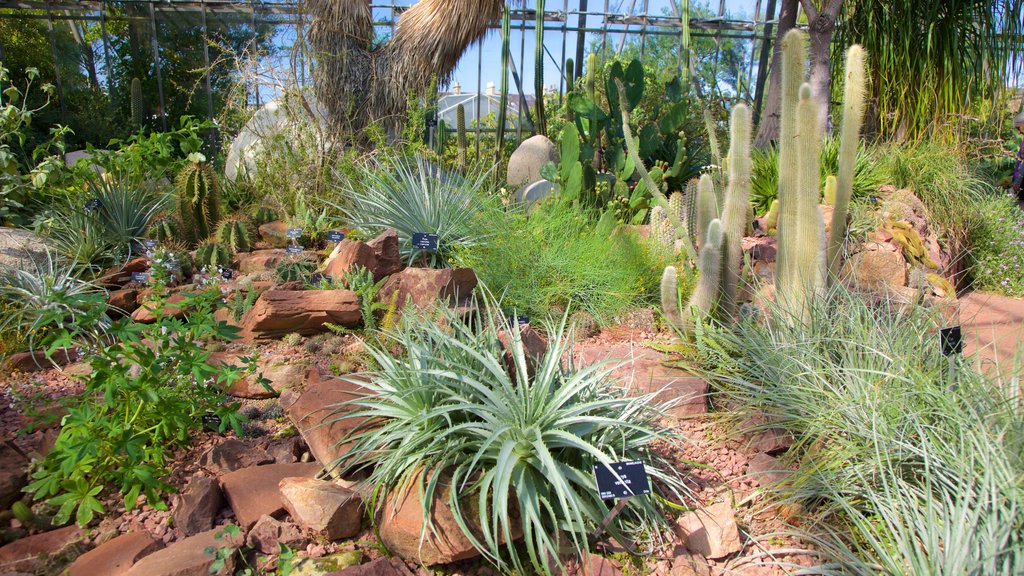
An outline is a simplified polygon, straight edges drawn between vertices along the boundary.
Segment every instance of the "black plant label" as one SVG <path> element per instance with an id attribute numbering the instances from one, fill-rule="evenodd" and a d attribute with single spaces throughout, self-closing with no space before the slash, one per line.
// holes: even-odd
<path id="1" fill-rule="evenodd" d="M 287 237 L 292 239 L 296 239 L 302 236 L 303 230 L 302 228 L 289 228 L 287 231 Z"/>
<path id="2" fill-rule="evenodd" d="M 299 245 L 291 245 L 286 248 L 286 252 L 289 254 L 297 254 L 301 253 L 304 249 L 304 247 Z"/>
<path id="3" fill-rule="evenodd" d="M 147 284 L 149 279 L 149 274 L 142 272 L 131 272 L 131 281 L 137 283 L 143 284 Z"/>
<path id="4" fill-rule="evenodd" d="M 92 211 L 99 210 L 102 206 L 101 200 L 97 198 L 94 198 L 87 201 L 84 205 L 85 211 Z"/>
<path id="5" fill-rule="evenodd" d="M 963 338 L 961 326 L 957 325 L 951 327 L 940 329 L 940 341 L 941 351 L 944 356 L 950 356 L 963 353 Z"/>
<path id="6" fill-rule="evenodd" d="M 345 239 L 345 233 L 338 231 L 328 231 L 326 234 L 327 241 L 330 242 L 338 243 Z"/>
<path id="7" fill-rule="evenodd" d="M 651 493 L 649 479 L 643 461 L 625 461 L 623 462 L 613 463 L 610 467 L 603 464 L 594 464 L 594 473 L 600 498 L 606 500 L 624 498 Z"/>
<path id="8" fill-rule="evenodd" d="M 439 238 L 438 234 L 432 233 L 412 233 L 412 242 L 413 248 L 426 251 L 436 251 L 438 247 Z"/>

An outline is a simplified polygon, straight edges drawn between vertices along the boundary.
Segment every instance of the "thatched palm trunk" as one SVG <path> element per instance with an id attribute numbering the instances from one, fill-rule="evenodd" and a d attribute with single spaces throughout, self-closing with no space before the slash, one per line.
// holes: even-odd
<path id="1" fill-rule="evenodd" d="M 461 55 L 468 46 L 482 39 L 489 26 L 501 16 L 502 0 L 422 0 L 405 12 L 398 21 L 393 38 L 385 44 L 374 45 L 372 19 L 369 0 L 306 0 L 305 11 L 312 19 L 308 38 L 317 60 L 313 74 L 315 92 L 326 110 L 333 132 L 352 136 L 373 122 L 381 123 L 393 137 L 403 126 L 409 96 L 423 96 L 434 77 L 441 83 L 447 83 Z"/>

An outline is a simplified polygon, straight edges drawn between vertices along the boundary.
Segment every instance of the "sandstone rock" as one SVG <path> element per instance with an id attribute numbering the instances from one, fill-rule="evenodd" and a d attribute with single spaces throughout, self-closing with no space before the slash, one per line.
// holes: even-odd
<path id="1" fill-rule="evenodd" d="M 184 318 L 187 312 L 187 308 L 180 304 L 186 299 L 182 293 L 172 294 L 166 298 L 161 312 L 166 315 L 171 315 L 175 318 Z M 131 315 L 132 320 L 139 323 L 151 323 L 155 322 L 157 318 L 156 313 L 157 312 L 156 303 L 152 301 L 148 301 L 142 303 Z"/>
<path id="2" fill-rule="evenodd" d="M 325 576 L 412 576 L 412 572 L 400 561 L 396 559 L 380 558 L 368 563 L 349 567 L 338 571 L 332 572 Z"/>
<path id="3" fill-rule="evenodd" d="M 224 503 L 223 495 L 218 482 L 212 478 L 201 476 L 193 476 L 183 490 L 176 498 L 173 514 L 174 526 L 188 537 L 212 529 L 218 514 Z"/>
<path id="4" fill-rule="evenodd" d="M 146 272 L 149 268 L 149 262 L 147 258 L 139 257 L 131 260 L 120 267 L 113 267 L 105 270 L 95 282 L 98 285 L 105 288 L 120 288 L 131 281 L 133 273 L 142 272 Z"/>
<path id="5" fill-rule="evenodd" d="M 547 349 L 547 343 L 535 330 L 528 325 L 520 326 L 519 335 L 527 360 L 527 372 L 530 377 L 534 375 L 536 366 L 543 358 Z M 509 330 L 502 330 L 497 334 L 500 343 L 505 350 L 502 357 L 503 363 L 511 378 L 514 383 L 517 377 L 516 361 L 510 348 L 510 338 L 514 338 L 514 332 Z"/>
<path id="6" fill-rule="evenodd" d="M 13 572 L 25 572 L 40 573 L 45 571 L 50 559 L 73 554 L 74 550 L 83 540 L 83 533 L 76 525 L 62 528 L 19 539 L 0 548 L 0 574 L 5 574 Z"/>
<path id="7" fill-rule="evenodd" d="M 266 451 L 238 439 L 229 439 L 213 446 L 201 456 L 199 464 L 216 475 L 220 475 L 236 470 L 274 462 L 273 457 Z"/>
<path id="8" fill-rule="evenodd" d="M 298 462 L 304 449 L 304 444 L 301 437 L 293 437 L 280 440 L 273 442 L 268 446 L 267 451 L 274 459 L 274 463 L 285 464 Z"/>
<path id="9" fill-rule="evenodd" d="M 272 247 L 281 248 L 286 246 L 291 242 L 287 235 L 288 225 L 282 221 L 272 221 L 259 226 L 258 231 L 262 240 Z"/>
<path id="10" fill-rule="evenodd" d="M 590 554 L 581 572 L 583 576 L 620 576 L 622 573 L 616 565 L 608 559 L 594 554 Z"/>
<path id="11" fill-rule="evenodd" d="M 315 258 L 314 254 L 310 252 L 303 252 L 296 256 L 290 255 L 283 249 L 264 249 L 238 255 L 238 271 L 242 274 L 250 274 L 270 271 L 274 271 L 279 264 L 294 258 L 301 260 L 311 260 Z"/>
<path id="12" fill-rule="evenodd" d="M 393 492 L 389 493 L 377 520 L 381 540 L 389 550 L 407 561 L 432 566 L 477 557 L 479 553 L 463 533 L 448 505 L 449 493 L 445 487 L 439 486 L 430 505 L 430 516 L 434 531 L 426 530 L 423 521 L 423 508 L 418 491 L 415 486 L 404 493 Z M 474 526 L 475 518 L 465 518 L 479 541 L 483 538 L 482 533 Z M 512 538 L 518 539 L 522 533 L 515 531 Z M 474 493 L 465 498 L 477 498 Z M 512 523 L 514 530 L 517 523 L 514 519 Z"/>
<path id="13" fill-rule="evenodd" d="M 267 290 L 261 294 L 252 307 L 239 322 L 243 329 L 243 336 L 251 339 L 279 337 L 291 333 L 310 335 L 325 331 L 323 324 L 328 323 L 352 328 L 359 325 L 361 318 L 358 296 L 354 292 L 346 290 Z"/>
<path id="14" fill-rule="evenodd" d="M 773 423 L 769 417 L 763 414 L 756 414 L 745 419 L 739 427 L 747 441 L 747 449 L 774 455 L 789 449 L 794 441 L 794 437 L 783 428 L 770 425 Z"/>
<path id="15" fill-rule="evenodd" d="M 294 464 L 272 464 L 237 470 L 220 477 L 220 483 L 226 497 L 234 512 L 240 526 L 247 530 L 252 527 L 262 515 L 276 516 L 284 512 L 284 505 L 278 487 L 279 482 L 286 477 L 313 477 L 323 469 L 317 463 L 296 463 Z"/>
<path id="16" fill-rule="evenodd" d="M 397 305 L 401 309 L 408 301 L 422 310 L 439 300 L 458 305 L 469 300 L 478 282 L 475 272 L 468 268 L 445 269 L 407 268 L 402 271 L 389 277 L 378 293 L 378 300 L 386 304 L 390 302 L 393 294 L 397 292 Z"/>
<path id="17" fill-rule="evenodd" d="M 8 372 L 16 371 L 27 372 L 35 372 L 64 366 L 81 359 L 82 355 L 80 348 L 62 348 L 54 351 L 48 359 L 44 350 L 19 352 L 10 355 L 4 360 L 2 370 Z"/>
<path id="18" fill-rule="evenodd" d="M 6 444 L 0 444 L 0 510 L 6 510 L 16 501 L 20 499 L 22 495 L 21 490 L 28 482 L 27 469 L 29 462 L 24 456 Z"/>
<path id="19" fill-rule="evenodd" d="M 523 141 L 510 157 L 507 172 L 507 183 L 512 186 L 517 186 L 542 180 L 541 170 L 549 161 L 557 164 L 558 160 L 557 150 L 553 142 L 545 136 L 537 135 Z"/>
<path id="20" fill-rule="evenodd" d="M 308 373 L 304 390 L 288 389 L 281 394 L 280 402 L 285 412 L 307 444 L 312 454 L 324 467 L 329 469 L 338 458 L 346 454 L 352 443 L 338 444 L 348 435 L 349 431 L 365 422 L 365 418 L 345 418 L 341 415 L 351 410 L 344 407 L 339 408 L 339 404 L 354 400 L 368 393 L 367 389 L 358 382 L 348 378 L 322 377 L 312 368 Z"/>
<path id="21" fill-rule="evenodd" d="M 224 528 L 215 528 L 179 541 L 166 548 L 149 554 L 137 562 L 126 572 L 124 576 L 208 576 L 214 558 L 206 553 L 207 547 L 222 548 L 239 548 L 243 543 L 241 538 L 234 538 L 225 534 L 222 538 L 217 538 Z M 215 574 L 229 575 L 234 573 L 234 554 L 227 561 L 223 569 Z"/>
<path id="22" fill-rule="evenodd" d="M 337 245 L 324 266 L 324 274 L 333 278 L 342 279 L 346 273 L 358 267 L 367 268 L 373 275 L 374 281 L 378 281 L 401 270 L 402 264 L 399 249 L 399 241 L 397 233 L 393 229 L 388 229 L 373 239 L 367 242 L 352 240 L 344 240 Z"/>
<path id="23" fill-rule="evenodd" d="M 119 317 L 129 315 L 138 308 L 138 290 L 134 289 L 122 288 L 123 289 L 114 290 L 109 293 L 107 301 L 108 307 L 108 314 L 115 317 Z"/>
<path id="24" fill-rule="evenodd" d="M 844 279 L 863 289 L 883 289 L 889 287 L 898 287 L 907 286 L 906 261 L 900 252 L 870 251 L 863 251 L 852 255 L 844 265 L 842 275 Z"/>
<path id="25" fill-rule="evenodd" d="M 329 482 L 308 478 L 284 478 L 278 485 L 286 509 L 294 520 L 303 527 L 323 533 L 330 540 L 339 540 L 357 535 L 361 529 L 362 509 L 362 501 L 358 494 L 351 490 Z"/>
<path id="26" fill-rule="evenodd" d="M 677 532 L 689 550 L 712 559 L 719 559 L 739 551 L 742 547 L 738 528 L 730 504 L 723 501 L 702 509 L 684 514 L 676 523 Z"/>
<path id="27" fill-rule="evenodd" d="M 264 515 L 260 518 L 249 532 L 246 538 L 247 545 L 256 549 L 265 554 L 277 554 L 280 550 L 279 543 L 294 548 L 306 540 L 298 526 L 289 522 L 281 522 L 268 515 Z"/>
<path id="28" fill-rule="evenodd" d="M 68 567 L 67 576 L 118 576 L 125 572 L 141 559 L 147 555 L 163 548 L 163 542 L 154 539 L 148 532 L 130 532 L 112 539 L 79 557 Z"/>
<path id="29" fill-rule="evenodd" d="M 611 376 L 618 379 L 620 385 L 638 395 L 656 393 L 655 402 L 673 402 L 666 414 L 677 417 L 684 417 L 707 412 L 706 398 L 709 386 L 706 381 L 683 370 L 663 365 L 664 354 L 647 348 L 635 348 L 626 344 L 607 347 L 580 350 L 576 351 L 579 368 L 601 361 L 622 362 L 612 371 Z"/>
<path id="30" fill-rule="evenodd" d="M 690 552 L 683 546 L 676 546 L 672 562 L 670 576 L 711 576 L 711 571 L 707 561 L 704 557 Z"/>
<path id="31" fill-rule="evenodd" d="M 758 453 L 748 461 L 747 476 L 754 480 L 762 487 L 776 484 L 789 476 L 790 472 L 779 460 L 765 453 Z"/>

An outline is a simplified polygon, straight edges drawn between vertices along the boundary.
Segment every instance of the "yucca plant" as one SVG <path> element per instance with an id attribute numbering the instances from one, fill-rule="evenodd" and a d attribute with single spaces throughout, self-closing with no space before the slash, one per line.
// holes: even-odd
<path id="1" fill-rule="evenodd" d="M 0 331 L 11 331 L 24 335 L 31 351 L 47 343 L 48 336 L 56 330 L 65 329 L 84 336 L 96 336 L 109 326 L 109 321 L 104 314 L 96 312 L 106 307 L 106 293 L 96 285 L 80 279 L 77 266 L 62 260 L 57 254 L 47 251 L 45 261 L 32 261 L 30 266 L 19 268 L 6 268 L 0 271 L 0 307 L 5 311 L 3 319 L 0 323 Z M 99 322 L 92 321 L 97 315 L 101 318 Z"/>
<path id="2" fill-rule="evenodd" d="M 53 244 L 55 250 L 65 261 L 73 263 L 78 269 L 97 272 L 115 263 L 114 244 L 107 230 L 98 223 L 96 218 L 79 207 L 67 203 L 53 210 L 44 229 L 46 238 Z"/>
<path id="3" fill-rule="evenodd" d="M 550 346 L 533 368 L 519 330 L 491 305 L 482 305 L 482 318 L 476 329 L 460 321 L 456 312 L 444 308 L 431 317 L 407 314 L 392 336 L 403 353 L 395 358 L 386 346 L 366 344 L 379 370 L 349 377 L 369 389 L 366 396 L 336 407 L 336 418 L 364 417 L 380 424 L 338 441 L 355 441 L 353 449 L 335 463 L 342 476 L 367 469 L 374 492 L 368 503 L 372 514 L 382 511 L 388 499 L 416 490 L 422 503 L 445 497 L 464 534 L 500 570 L 548 574 L 562 572 L 560 550 L 569 547 L 585 557 L 588 547 L 587 536 L 607 514 L 609 504 L 599 498 L 592 467 L 630 459 L 643 459 L 659 495 L 680 501 L 684 490 L 672 466 L 650 449 L 652 441 L 673 436 L 657 422 L 665 406 L 654 401 L 653 395 L 628 397 L 610 375 L 615 366 L 607 363 L 575 367 L 566 333 L 566 318 L 549 328 Z M 659 498 L 641 497 L 628 500 L 624 511 L 607 529 L 615 536 L 645 530 L 658 534 L 667 520 Z M 509 350 L 515 376 L 511 377 L 497 333 L 508 329 Z M 430 534 L 432 513 L 429 504 L 423 510 L 424 534 Z M 523 541 L 507 548 L 503 547 L 521 533 Z M 442 476 L 452 489 L 444 493 Z"/>
<path id="4" fill-rule="evenodd" d="M 372 233 L 378 233 L 388 228 L 396 229 L 399 237 L 401 255 L 409 265 L 420 262 L 430 267 L 449 267 L 453 254 L 459 249 L 476 245 L 486 237 L 486 216 L 492 204 L 481 191 L 486 185 L 489 173 L 483 173 L 473 180 L 466 180 L 456 174 L 447 173 L 425 159 L 418 156 L 413 158 L 394 157 L 376 161 L 368 167 L 361 168 L 358 177 L 348 179 L 348 186 L 343 195 L 348 201 L 346 206 L 332 205 L 341 211 L 350 226 Z M 414 233 L 430 233 L 438 235 L 437 251 L 423 251 L 412 246 L 412 238 Z"/>
<path id="5" fill-rule="evenodd" d="M 166 194 L 146 187 L 114 174 L 109 176 L 105 174 L 103 178 L 94 178 L 87 180 L 86 188 L 91 197 L 99 201 L 99 207 L 89 213 L 106 232 L 115 246 L 123 246 L 128 249 L 128 258 L 141 252 L 139 241 L 144 238 L 151 221 L 164 207 L 168 198 Z"/>

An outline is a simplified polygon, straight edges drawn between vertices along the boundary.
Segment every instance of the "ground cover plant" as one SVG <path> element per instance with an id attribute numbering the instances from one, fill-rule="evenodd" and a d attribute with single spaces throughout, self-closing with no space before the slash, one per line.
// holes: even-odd
<path id="1" fill-rule="evenodd" d="M 588 548 L 587 537 L 609 510 L 597 493 L 592 465 L 643 458 L 661 499 L 631 499 L 622 516 L 607 529 L 614 535 L 658 534 L 665 521 L 663 497 L 679 502 L 684 490 L 672 467 L 651 450 L 651 442 L 673 434 L 657 422 L 666 406 L 653 401 L 653 395 L 628 396 L 613 384 L 608 363 L 578 368 L 572 364 L 567 332 L 567 316 L 549 329 L 550 343 L 542 357 L 532 357 L 524 345 L 520 328 L 491 306 L 485 306 L 475 326 L 461 322 L 457 312 L 444 308 L 429 316 L 406 315 L 392 337 L 401 352 L 395 356 L 387 346 L 367 345 L 378 368 L 371 373 L 349 377 L 366 386 L 371 394 L 339 406 L 336 418 L 365 417 L 380 423 L 380 427 L 360 429 L 348 439 L 356 446 L 336 463 L 342 476 L 365 469 L 373 494 L 367 505 L 379 522 L 388 522 L 384 503 L 411 491 L 421 496 L 425 537 L 433 532 L 432 506 L 449 505 L 462 531 L 499 570 L 549 574 L 562 572 L 561 550 L 566 547 L 584 556 Z M 515 550 L 506 550 L 503 545 L 523 534 Z M 504 348 L 499 333 L 509 343 Z"/>
<path id="2" fill-rule="evenodd" d="M 800 531 L 822 554 L 820 574 L 1019 574 L 1024 568 L 1021 448 L 1024 444 L 1021 402 L 1015 380 L 980 374 L 968 360 L 941 355 L 937 330 L 945 325 L 940 314 L 923 308 L 898 309 L 884 300 L 875 304 L 837 287 L 813 305 L 804 323 L 772 305 L 764 319 L 742 321 L 733 329 L 705 326 L 697 345 L 704 355 L 703 371 L 716 389 L 717 403 L 739 409 L 739 418 L 751 413 L 767 413 L 771 425 L 789 430 L 797 440 L 789 458 L 798 468 L 774 494 L 773 502 L 799 506 Z"/>

